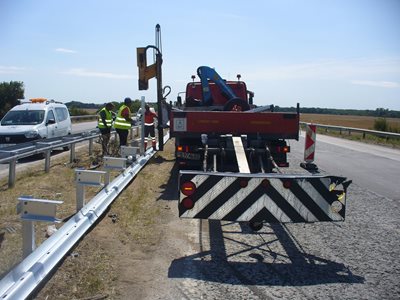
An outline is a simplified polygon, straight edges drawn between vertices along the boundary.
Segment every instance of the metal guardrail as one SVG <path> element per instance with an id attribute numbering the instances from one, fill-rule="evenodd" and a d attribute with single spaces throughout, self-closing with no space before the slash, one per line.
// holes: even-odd
<path id="1" fill-rule="evenodd" d="M 16 169 L 17 160 L 43 153 L 45 160 L 45 173 L 49 172 L 50 166 L 51 151 L 57 148 L 61 148 L 66 147 L 70 148 L 70 164 L 75 160 L 75 145 L 80 142 L 89 141 L 89 155 L 92 155 L 93 147 L 93 140 L 101 135 L 97 128 L 92 130 L 69 135 L 62 137 L 58 137 L 42 140 L 37 140 L 30 142 L 24 143 L 2 148 L 0 148 L 0 164 L 9 163 L 9 177 L 8 186 L 12 187 L 15 185 Z M 133 131 L 138 130 L 138 126 L 133 126 L 130 133 L 133 137 Z M 113 129 L 111 134 L 117 134 Z"/>
<path id="2" fill-rule="evenodd" d="M 73 121 L 81 120 L 92 119 L 97 119 L 98 117 L 98 115 L 82 115 L 80 116 L 70 116 L 72 122 Z"/>
<path id="3" fill-rule="evenodd" d="M 34 141 L 3 148 L 0 149 L 0 164 L 9 163 L 9 177 L 8 186 L 12 187 L 15 185 L 16 169 L 17 160 L 43 153 L 45 157 L 45 171 L 49 173 L 50 163 L 51 151 L 57 148 L 70 147 L 70 162 L 75 161 L 75 145 L 80 142 L 89 141 L 89 155 L 92 155 L 93 145 L 93 140 L 101 135 L 98 129 L 93 130 L 81 133 L 73 134 L 66 136 Z"/>
<path id="4" fill-rule="evenodd" d="M 149 148 L 136 162 L 126 169 L 110 183 L 106 186 L 80 210 L 72 217 L 49 238 L 4 277 L 0 282 L 0 299 L 25 299 L 30 296 L 41 283 L 68 253 L 72 248 L 96 222 L 124 189 L 140 171 L 148 161 L 156 152 Z M 164 138 L 164 144 L 170 138 L 168 133 Z"/>
<path id="5" fill-rule="evenodd" d="M 315 125 L 319 128 L 327 129 L 326 130 L 326 131 L 330 129 L 333 130 L 341 132 L 339 133 L 346 132 L 350 135 L 352 131 L 353 132 L 362 133 L 364 139 L 367 133 L 368 134 L 383 137 L 387 139 L 392 138 L 400 138 L 400 134 L 398 133 L 387 132 L 371 130 L 357 128 L 328 125 L 312 123 Z M 300 125 L 305 125 L 310 123 L 303 122 L 300 122 Z"/>

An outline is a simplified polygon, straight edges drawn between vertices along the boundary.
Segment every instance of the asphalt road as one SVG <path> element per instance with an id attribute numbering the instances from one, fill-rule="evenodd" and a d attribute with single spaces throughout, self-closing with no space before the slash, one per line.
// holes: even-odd
<path id="1" fill-rule="evenodd" d="M 76 133 L 85 131 L 90 130 L 96 128 L 97 124 L 97 121 L 90 121 L 92 122 L 87 122 L 73 123 L 72 126 L 72 133 Z"/>
<path id="2" fill-rule="evenodd" d="M 318 135 L 316 144 L 315 163 L 322 169 L 337 175 L 343 175 L 353 180 L 353 182 L 362 187 L 373 192 L 386 197 L 400 200 L 400 150 L 341 139 L 322 135 Z M 299 142 L 292 143 L 293 155 L 299 159 L 303 159 L 304 147 L 304 139 L 302 136 Z"/>

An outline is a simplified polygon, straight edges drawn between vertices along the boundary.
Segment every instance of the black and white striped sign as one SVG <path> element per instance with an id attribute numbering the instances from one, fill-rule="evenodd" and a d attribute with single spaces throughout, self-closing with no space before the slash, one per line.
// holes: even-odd
<path id="1" fill-rule="evenodd" d="M 304 176 L 277 174 L 248 174 L 202 173 L 191 171 L 180 171 L 180 187 L 186 182 L 192 182 L 195 187 L 193 193 L 188 196 L 180 190 L 179 215 L 183 218 L 213 219 L 218 220 L 259 222 L 280 223 L 303 222 L 336 221 L 343 221 L 345 217 L 346 190 L 350 182 L 345 182 L 346 178 L 331 176 Z M 183 205 L 189 200 L 194 205 Z M 341 190 L 336 189 L 339 185 L 343 185 Z"/>

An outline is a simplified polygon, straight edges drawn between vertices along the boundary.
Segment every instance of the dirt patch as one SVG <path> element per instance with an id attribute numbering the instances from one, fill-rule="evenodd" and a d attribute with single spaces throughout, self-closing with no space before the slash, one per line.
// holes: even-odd
<path id="1" fill-rule="evenodd" d="M 169 142 L 165 147 L 165 151 L 157 153 L 126 189 L 121 194 L 112 205 L 106 215 L 98 224 L 74 249 L 71 255 L 66 258 L 56 273 L 38 294 L 36 299 L 80 299 L 98 297 L 106 297 L 110 299 L 135 299 L 154 298 L 161 284 L 171 284 L 165 281 L 168 274 L 168 267 L 176 254 L 183 251 L 187 247 L 193 247 L 185 242 L 187 235 L 184 228 L 174 223 L 179 222 L 176 206 L 176 170 L 174 166 L 173 143 Z M 171 241 L 165 237 L 175 235 L 172 247 L 162 246 Z"/>

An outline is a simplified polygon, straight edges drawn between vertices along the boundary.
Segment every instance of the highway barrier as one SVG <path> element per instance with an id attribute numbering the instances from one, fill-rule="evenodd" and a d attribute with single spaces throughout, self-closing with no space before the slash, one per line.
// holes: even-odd
<path id="1" fill-rule="evenodd" d="M 325 129 L 326 133 L 330 130 L 338 131 L 341 134 L 345 132 L 346 132 L 350 135 L 352 132 L 361 133 L 364 139 L 366 136 L 366 134 L 374 135 L 375 136 L 382 137 L 387 139 L 392 138 L 396 138 L 396 139 L 400 138 L 400 134 L 399 133 L 387 132 L 371 130 L 357 128 L 349 127 L 336 126 L 332 125 L 318 124 L 312 123 L 318 127 L 319 128 Z M 304 122 L 300 122 L 300 125 L 304 126 L 308 124 L 309 123 Z"/>
<path id="2" fill-rule="evenodd" d="M 151 147 L 129 166 L 123 169 L 121 174 L 112 181 L 104 185 L 100 192 L 85 205 L 60 228 L 37 248 L 32 252 L 0 281 L 0 299 L 25 299 L 29 297 L 67 254 L 72 248 L 96 223 L 107 210 L 111 204 L 140 171 L 149 160 L 156 153 Z M 48 211 L 49 204 L 53 207 L 62 203 L 47 200 L 31 199 L 22 198 L 20 201 L 31 202 L 36 205 L 32 211 L 41 216 L 38 221 L 50 219 L 46 212 L 36 210 L 38 205 Z M 33 226 L 28 225 L 31 230 L 26 234 L 25 253 L 27 254 L 36 247 L 28 247 L 28 242 L 32 242 Z M 77 195 L 77 202 L 82 203 L 84 199 L 84 195 L 81 190 Z M 77 176 L 77 187 L 82 184 L 78 179 L 86 180 L 88 176 Z M 52 209 L 51 221 L 55 221 L 55 210 Z M 168 133 L 164 138 L 164 144 L 170 139 Z M 77 170 L 78 173 L 83 170 Z"/>

